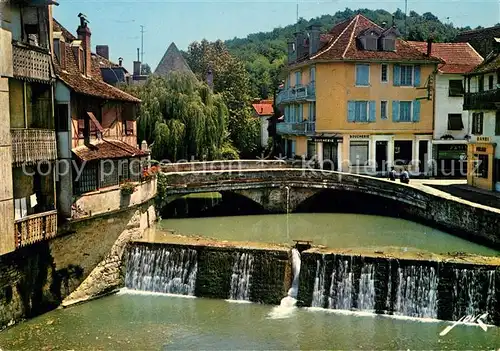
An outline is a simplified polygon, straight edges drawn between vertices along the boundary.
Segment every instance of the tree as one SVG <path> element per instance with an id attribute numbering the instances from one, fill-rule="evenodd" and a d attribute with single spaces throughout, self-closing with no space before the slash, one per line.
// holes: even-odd
<path id="1" fill-rule="evenodd" d="M 229 113 L 228 131 L 230 139 L 238 150 L 245 156 L 251 156 L 257 149 L 257 141 L 259 129 L 259 123 L 258 119 L 253 117 L 251 109 L 250 80 L 249 75 L 242 61 L 231 55 L 222 41 L 210 42 L 203 40 L 200 42 L 194 42 L 190 44 L 186 57 L 187 62 L 199 80 L 205 80 L 209 68 L 213 74 L 213 84 L 214 92 L 220 94 L 228 109 Z"/>
<path id="2" fill-rule="evenodd" d="M 141 75 L 150 75 L 152 73 L 151 68 L 147 63 L 141 65 Z"/>
<path id="3" fill-rule="evenodd" d="M 150 76 L 145 84 L 125 87 L 128 91 L 142 100 L 138 120 L 138 138 L 152 144 L 152 154 L 155 159 L 176 161 L 180 159 L 189 159 L 193 157 L 197 159 L 217 159 L 221 157 L 223 152 L 230 154 L 226 149 L 231 148 L 227 143 L 227 131 L 228 111 L 221 95 L 213 94 L 207 85 L 200 82 L 190 75 L 183 73 L 172 73 L 166 78 Z"/>

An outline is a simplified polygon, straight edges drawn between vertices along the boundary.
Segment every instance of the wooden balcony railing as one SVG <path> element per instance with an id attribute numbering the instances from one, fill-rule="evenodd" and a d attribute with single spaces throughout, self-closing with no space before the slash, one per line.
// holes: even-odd
<path id="1" fill-rule="evenodd" d="M 49 54 L 45 49 L 26 46 L 17 43 L 12 45 L 13 53 L 13 73 L 15 77 L 22 78 L 27 78 L 40 81 L 49 82 L 52 78 L 50 61 L 51 59 Z"/>
<path id="2" fill-rule="evenodd" d="M 470 93 L 466 93 L 464 97 L 464 107 L 463 105 L 464 110 L 474 110 L 478 109 L 495 110 L 497 109 L 497 106 L 500 106 L 500 89 L 494 89 L 490 90 L 481 92 Z"/>
<path id="3" fill-rule="evenodd" d="M 16 246 L 17 248 L 29 245 L 55 237 L 57 233 L 57 212 L 55 209 L 54 211 L 46 212 L 29 216 L 15 221 L 15 232 Z"/>
<path id="4" fill-rule="evenodd" d="M 57 159 L 57 153 L 56 136 L 55 131 L 51 130 L 35 129 L 11 129 L 12 145 L 12 158 L 14 166 L 20 166 L 24 164 L 31 165 L 41 161 L 52 161 Z"/>

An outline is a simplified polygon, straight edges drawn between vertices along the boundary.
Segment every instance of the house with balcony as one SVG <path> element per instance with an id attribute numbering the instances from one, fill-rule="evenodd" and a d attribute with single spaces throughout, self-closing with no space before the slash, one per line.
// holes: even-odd
<path id="1" fill-rule="evenodd" d="M 441 60 L 426 53 L 421 52 L 400 38 L 397 28 L 392 27 L 382 28 L 360 14 L 336 25 L 327 33 L 322 35 L 316 26 L 309 27 L 307 33 L 297 33 L 295 42 L 289 44 L 288 64 L 286 68 L 287 75 L 284 89 L 278 95 L 277 102 L 285 109 L 285 122 L 277 125 L 277 130 L 286 141 L 286 149 L 289 155 L 305 156 L 315 154 L 318 162 L 323 168 L 362 173 L 385 173 L 391 166 L 408 167 L 415 172 L 423 172 L 430 159 L 434 117 L 432 95 L 434 75 Z"/>
<path id="2" fill-rule="evenodd" d="M 2 125 L 10 127 L 10 135 L 2 137 L 10 146 L 11 154 L 5 159 L 10 161 L 10 171 L 3 167 L 2 178 L 8 182 L 12 179 L 11 211 L 2 212 L 2 216 L 13 220 L 13 231 L 9 228 L 13 242 L 8 251 L 53 237 L 57 234 L 57 220 L 55 178 L 55 164 L 57 157 L 56 136 L 53 117 L 55 76 L 50 54 L 50 43 L 51 1 L 26 1 L 24 2 L 12 2 L 3 8 L 3 25 L 10 32 L 11 40 L 8 44 L 6 52 L 12 55 L 12 74 L 8 79 L 8 122 L 5 118 Z"/>
<path id="3" fill-rule="evenodd" d="M 85 16 L 80 15 L 80 23 L 77 30 L 77 37 L 72 34 L 58 22 L 54 20 L 53 26 L 54 63 L 57 80 L 55 91 L 55 120 L 59 158 L 61 164 L 71 165 L 64 174 L 60 174 L 57 188 L 59 213 L 65 218 L 72 219 L 96 215 L 142 203 L 155 192 L 154 185 L 140 183 L 143 168 L 143 162 L 149 154 L 146 148 L 139 148 L 137 144 L 136 114 L 141 100 L 105 82 L 103 77 L 102 64 L 107 59 L 91 51 L 91 31 Z M 138 192 L 134 192 L 129 198 L 120 195 L 120 184 L 126 182 L 137 183 Z"/>
<path id="4" fill-rule="evenodd" d="M 463 109 L 469 111 L 469 120 L 471 135 L 468 146 L 468 168 L 467 179 L 469 185 L 486 190 L 500 192 L 500 75 L 500 52 L 498 39 L 494 39 L 497 45 L 496 49 L 488 55 L 482 63 L 466 75 L 466 90 Z"/>
<path id="5" fill-rule="evenodd" d="M 434 97 L 435 113 L 432 157 L 433 161 L 432 174 L 439 177 L 466 177 L 467 171 L 467 145 L 471 134 L 468 111 L 463 111 L 464 93 L 464 74 L 469 72 L 482 63 L 483 59 L 469 43 L 434 43 L 430 46 L 432 55 L 444 61 L 438 67 L 435 82 L 435 92 Z M 428 46 L 427 42 L 408 42 L 423 53 L 427 52 Z"/>

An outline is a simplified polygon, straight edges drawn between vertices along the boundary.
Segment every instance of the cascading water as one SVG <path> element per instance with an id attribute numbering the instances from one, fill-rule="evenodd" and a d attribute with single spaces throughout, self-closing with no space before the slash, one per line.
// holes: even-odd
<path id="1" fill-rule="evenodd" d="M 273 310 L 269 313 L 268 317 L 272 319 L 278 319 L 285 318 L 289 317 L 295 308 L 297 301 L 297 297 L 299 285 L 299 280 L 301 264 L 301 259 L 300 254 L 298 250 L 294 248 L 292 251 L 292 270 L 293 278 L 291 287 L 288 291 L 287 296 L 282 299 L 279 306 L 273 308 Z"/>
<path id="2" fill-rule="evenodd" d="M 324 307 L 324 303 L 325 297 L 324 298 L 325 286 L 324 288 L 325 282 L 325 274 L 326 266 L 324 260 L 324 255 L 321 260 L 317 260 L 317 266 L 316 270 L 314 286 L 312 302 L 311 307 Z"/>
<path id="3" fill-rule="evenodd" d="M 250 297 L 250 280 L 253 269 L 253 262 L 254 258 L 252 254 L 248 253 L 237 253 L 234 264 L 231 278 L 230 299 L 233 300 L 239 300 L 248 301 Z"/>
<path id="4" fill-rule="evenodd" d="M 347 260 L 340 261 L 334 269 L 332 273 L 332 281 L 330 287 L 328 302 L 328 308 L 331 309 L 351 310 L 353 304 L 352 301 L 354 279 L 354 275 L 352 271 L 352 257 L 351 262 Z"/>
<path id="5" fill-rule="evenodd" d="M 358 310 L 375 310 L 375 281 L 374 277 L 375 273 L 375 269 L 373 264 L 366 264 L 362 267 L 361 274 L 359 283 L 358 304 Z"/>
<path id="6" fill-rule="evenodd" d="M 417 266 L 398 267 L 398 279 L 396 293 L 396 298 L 394 310 L 395 314 L 413 317 L 430 318 L 437 318 L 437 300 L 438 276 L 434 267 Z"/>
<path id="7" fill-rule="evenodd" d="M 389 261 L 388 270 L 388 275 L 387 273 L 388 278 L 387 285 L 387 290 L 386 307 L 386 311 L 387 311 L 391 310 L 392 300 L 392 266 L 391 261 Z"/>
<path id="8" fill-rule="evenodd" d="M 190 249 L 175 249 L 163 247 L 135 246 L 130 249 L 128 256 L 125 281 L 126 288 L 136 290 L 194 296 L 197 270 L 197 251 Z"/>

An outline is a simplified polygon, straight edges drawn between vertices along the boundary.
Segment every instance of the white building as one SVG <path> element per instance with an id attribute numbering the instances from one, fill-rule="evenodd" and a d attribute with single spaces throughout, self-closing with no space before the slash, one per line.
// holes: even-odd
<path id="1" fill-rule="evenodd" d="M 472 70 L 482 62 L 483 58 L 467 43 L 433 43 L 431 51 L 431 55 L 439 58 L 444 62 L 439 65 L 435 76 L 434 93 L 434 117 L 433 148 L 433 167 L 428 170 L 441 177 L 446 176 L 466 176 L 467 165 L 465 160 L 467 153 L 467 143 L 471 136 L 469 112 L 463 110 L 464 98 L 464 74 Z M 426 42 L 409 42 L 424 53 L 428 48 Z"/>
<path id="2" fill-rule="evenodd" d="M 257 103 L 252 104 L 254 111 L 254 115 L 259 118 L 260 122 L 260 134 L 259 143 L 262 148 L 266 148 L 268 143 L 269 137 L 268 129 L 269 123 L 269 119 L 274 115 L 273 102 L 270 100 L 262 100 Z"/>

